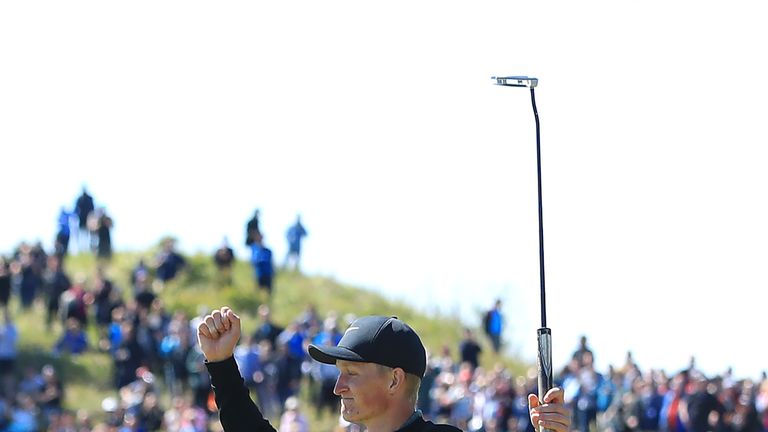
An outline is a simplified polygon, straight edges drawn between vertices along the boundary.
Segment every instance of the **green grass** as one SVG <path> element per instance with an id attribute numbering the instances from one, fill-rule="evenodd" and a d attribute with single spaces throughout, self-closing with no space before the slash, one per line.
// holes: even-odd
<path id="1" fill-rule="evenodd" d="M 322 318 L 333 310 L 340 318 L 351 312 L 359 316 L 369 314 L 396 315 L 416 329 L 430 352 L 438 352 L 442 346 L 449 346 L 456 353 L 464 324 L 452 316 L 421 312 L 404 303 L 387 299 L 375 292 L 346 285 L 325 277 L 306 276 L 296 272 L 279 271 L 274 284 L 274 295 L 272 300 L 273 318 L 278 324 L 285 325 L 298 316 L 311 303 Z M 40 303 L 27 312 L 18 312 L 16 303 L 12 300 L 12 308 L 20 334 L 19 359 L 19 371 L 26 365 L 39 369 L 44 364 L 53 364 L 66 384 L 65 407 L 72 410 L 85 409 L 97 419 L 101 417 L 101 402 L 105 397 L 117 395 L 111 384 L 112 362 L 108 355 L 93 349 L 84 355 L 55 357 L 51 355 L 51 349 L 62 330 L 58 323 L 51 329 L 46 329 L 44 308 Z M 261 299 L 256 294 L 250 265 L 246 262 L 237 262 L 233 270 L 231 285 L 223 285 L 209 256 L 198 255 L 188 257 L 188 269 L 158 293 L 169 311 L 184 310 L 190 318 L 196 315 L 202 306 L 208 310 L 226 305 L 231 307 L 242 317 L 244 333 L 252 333 L 256 323 L 256 310 Z M 142 256 L 148 264 L 156 251 L 142 252 L 125 252 L 116 254 L 107 269 L 107 273 L 126 296 L 130 293 L 130 271 Z M 82 276 L 90 281 L 95 272 L 96 262 L 91 255 L 81 254 L 67 258 L 66 270 L 73 281 Z M 510 358 L 494 355 L 486 341 L 479 337 L 484 349 L 482 364 L 488 368 L 500 362 L 517 374 L 523 373 L 528 366 Z M 318 419 L 307 400 L 306 386 L 303 386 L 304 410 L 312 422 L 312 430 L 332 430 L 338 419 L 335 415 Z M 92 325 L 89 331 L 89 342 L 93 348 L 98 337 Z M 169 402 L 164 398 L 166 408 Z"/>

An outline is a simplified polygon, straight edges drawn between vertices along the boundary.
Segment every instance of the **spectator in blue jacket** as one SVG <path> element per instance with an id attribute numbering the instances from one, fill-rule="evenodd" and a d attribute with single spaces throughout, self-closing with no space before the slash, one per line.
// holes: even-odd
<path id="1" fill-rule="evenodd" d="M 186 261 L 183 256 L 176 252 L 175 247 L 175 239 L 169 238 L 163 239 L 162 250 L 158 256 L 156 262 L 156 273 L 157 279 L 162 285 L 175 278 L 180 271 L 185 267 Z"/>
<path id="2" fill-rule="evenodd" d="M 287 268 L 292 264 L 294 270 L 298 270 L 300 265 L 301 243 L 303 238 L 307 236 L 307 233 L 301 222 L 301 218 L 298 214 L 295 223 L 289 227 L 286 233 L 286 237 L 288 244 L 288 252 L 285 260 L 284 267 Z"/>
<path id="3" fill-rule="evenodd" d="M 251 263 L 253 267 L 256 282 L 258 289 L 265 291 L 270 298 L 271 296 L 273 285 L 274 267 L 272 253 L 271 249 L 265 246 L 263 240 L 261 238 L 251 246 L 252 257 L 251 255 Z"/>
<path id="4" fill-rule="evenodd" d="M 57 223 L 57 232 L 54 247 L 56 255 L 60 257 L 67 256 L 71 232 L 70 229 L 70 221 L 74 214 L 69 212 L 63 207 L 61 207 Z"/>
<path id="5" fill-rule="evenodd" d="M 493 308 L 487 311 L 484 317 L 483 324 L 485 332 L 491 341 L 494 351 L 498 353 L 501 346 L 501 336 L 504 323 L 503 316 L 501 312 L 501 300 L 497 299 Z"/>
<path id="6" fill-rule="evenodd" d="M 66 322 L 66 330 L 54 347 L 54 354 L 58 355 L 64 352 L 67 352 L 74 355 L 81 354 L 87 350 L 88 344 L 86 334 L 78 320 L 74 318 L 68 318 Z"/>

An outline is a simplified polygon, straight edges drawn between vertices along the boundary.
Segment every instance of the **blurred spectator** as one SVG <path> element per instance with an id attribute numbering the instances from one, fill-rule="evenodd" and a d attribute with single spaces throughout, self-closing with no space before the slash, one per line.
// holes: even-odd
<path id="1" fill-rule="evenodd" d="M 433 407 L 432 399 L 430 395 L 436 379 L 440 372 L 435 366 L 434 362 L 428 361 L 425 373 L 418 391 L 417 400 L 417 409 L 421 410 L 425 417 L 426 418 L 433 418 L 434 415 L 432 407 Z"/>
<path id="2" fill-rule="evenodd" d="M 96 249 L 97 256 L 101 261 L 110 262 L 112 255 L 111 230 L 114 224 L 112 218 L 106 213 L 106 209 L 102 207 L 96 211 L 96 219 L 95 230 L 97 241 L 97 251 Z"/>
<path id="3" fill-rule="evenodd" d="M 307 357 L 306 344 L 307 337 L 306 333 L 299 323 L 294 321 L 278 336 L 277 342 L 277 346 L 279 369 L 281 373 L 278 377 L 278 395 L 283 405 L 287 397 L 297 395 L 302 375 L 302 364 Z M 285 358 L 281 358 L 284 352 Z M 280 368 L 285 367 L 285 370 Z"/>
<path id="4" fill-rule="evenodd" d="M 8 310 L 8 304 L 10 299 L 12 282 L 12 278 L 10 265 L 4 256 L 0 256 L 0 308 L 4 312 Z"/>
<path id="5" fill-rule="evenodd" d="M 593 360 L 591 351 L 585 351 L 580 359 L 582 363 L 580 368 L 576 371 L 576 379 L 578 384 L 578 388 L 574 399 L 575 403 L 573 409 L 574 420 L 573 425 L 577 429 L 584 432 L 589 431 L 596 421 L 597 411 L 597 398 L 599 386 L 602 380 L 602 376 L 595 371 L 593 365 Z"/>
<path id="6" fill-rule="evenodd" d="M 204 365 L 205 359 L 197 343 L 193 343 L 189 353 L 186 362 L 189 379 L 189 386 L 192 392 L 193 402 L 196 406 L 206 407 L 212 392 L 210 384 L 210 377 Z"/>
<path id="7" fill-rule="evenodd" d="M 278 432 L 309 432 L 309 425 L 306 417 L 301 413 L 299 400 L 294 396 L 287 398 L 284 405 L 284 411 L 280 419 Z"/>
<path id="8" fill-rule="evenodd" d="M 182 394 L 186 386 L 188 376 L 187 363 L 187 357 L 191 348 L 188 321 L 185 315 L 181 312 L 177 312 L 168 326 L 166 335 L 162 338 L 159 349 L 160 355 L 163 361 L 166 384 L 172 395 L 177 395 Z"/>
<path id="9" fill-rule="evenodd" d="M 599 385 L 597 392 L 597 406 L 598 414 L 597 418 L 598 424 L 598 430 L 602 430 L 604 424 L 607 424 L 606 413 L 611 406 L 615 395 L 622 390 L 622 378 L 613 366 L 610 366 L 606 375 Z M 656 416 L 660 416 L 660 412 L 656 412 Z M 571 362 L 577 362 L 576 360 L 572 359 Z M 657 427 L 652 429 L 658 429 L 658 425 Z"/>
<path id="10" fill-rule="evenodd" d="M 62 293 L 61 298 L 61 303 L 60 307 L 63 322 L 70 318 L 76 318 L 80 323 L 82 327 L 86 327 L 88 320 L 88 306 L 93 303 L 93 296 L 85 288 L 86 279 L 84 275 L 78 275 L 75 283 L 70 286 L 67 290 Z"/>
<path id="11" fill-rule="evenodd" d="M 70 221 L 73 215 L 73 214 L 69 212 L 63 207 L 61 207 L 57 222 L 57 232 L 54 244 L 54 254 L 57 256 L 62 257 L 67 256 L 70 239 Z"/>
<path id="12" fill-rule="evenodd" d="M 289 354 L 288 344 L 278 342 L 273 353 L 272 364 L 275 369 L 275 394 L 278 399 L 277 407 L 282 407 L 288 397 L 298 394 L 301 375 L 300 362 L 297 363 L 296 359 Z"/>
<path id="13" fill-rule="evenodd" d="M 114 373 L 115 387 L 121 388 L 132 382 L 135 377 L 135 371 L 142 365 L 144 356 L 144 350 L 137 340 L 136 329 L 133 323 L 129 320 L 123 320 L 120 325 L 120 333 L 115 338 L 117 341 L 117 346 L 113 348 Z"/>
<path id="14" fill-rule="evenodd" d="M 175 249 L 176 240 L 171 238 L 165 238 L 162 243 L 162 248 L 155 261 L 156 275 L 161 287 L 165 285 L 169 281 L 175 278 L 180 271 L 186 266 L 186 260 Z"/>
<path id="15" fill-rule="evenodd" d="M 435 368 L 439 370 L 442 373 L 452 373 L 456 371 L 457 367 L 456 362 L 453 357 L 451 352 L 451 348 L 447 345 L 442 345 L 440 352 L 434 354 L 431 360 L 433 363 Z"/>
<path id="16" fill-rule="evenodd" d="M 152 305 L 158 297 L 154 292 L 152 286 L 144 282 L 143 277 L 141 275 L 137 281 L 135 295 L 134 293 L 134 298 L 136 305 L 140 311 L 149 311 Z"/>
<path id="17" fill-rule="evenodd" d="M 692 377 L 692 388 L 688 395 L 681 402 L 681 410 L 684 414 L 685 426 L 689 432 L 706 432 L 716 425 L 710 425 L 710 419 L 713 412 L 719 417 L 723 412 L 723 408 L 720 403 L 714 395 L 715 391 L 714 386 L 710 388 L 710 383 L 703 374 Z"/>
<path id="18" fill-rule="evenodd" d="M 683 373 L 678 373 L 673 377 L 663 398 L 659 425 L 661 432 L 685 432 L 685 427 L 680 415 L 680 403 L 684 395 L 684 389 L 687 382 L 687 374 Z"/>
<path id="19" fill-rule="evenodd" d="M 315 304 L 309 302 L 296 320 L 302 330 L 306 331 L 310 331 L 312 330 L 316 331 L 319 329 L 321 320 Z"/>
<path id="20" fill-rule="evenodd" d="M 333 365 L 322 363 L 312 360 L 311 367 L 311 373 L 313 378 L 317 384 L 313 400 L 316 408 L 317 416 L 321 416 L 325 410 L 332 415 L 339 412 L 339 398 L 334 393 L 335 384 L 339 374 L 339 369 Z M 314 345 L 336 346 L 338 342 L 333 333 L 327 332 L 325 335 L 319 335 L 313 341 Z"/>
<path id="21" fill-rule="evenodd" d="M 130 413 L 135 416 L 142 405 L 144 400 L 147 395 L 156 391 L 155 375 L 146 367 L 142 367 L 136 368 L 133 378 L 125 385 L 119 388 L 118 392 L 120 400 L 120 405 L 126 409 L 126 414 Z"/>
<path id="22" fill-rule="evenodd" d="M 262 373 L 257 376 L 255 380 L 256 384 L 256 391 L 260 405 L 264 407 L 265 416 L 269 418 L 275 418 L 281 412 L 281 407 L 277 389 L 280 370 L 278 362 L 281 358 L 278 355 L 272 343 L 268 340 L 263 340 L 259 342 L 259 351 Z"/>
<path id="23" fill-rule="evenodd" d="M 140 280 L 143 282 L 148 283 L 149 277 L 149 269 L 145 263 L 144 259 L 140 258 L 136 266 L 132 269 L 130 279 L 131 284 L 135 293 L 137 284 Z"/>
<path id="24" fill-rule="evenodd" d="M 755 403 L 757 412 L 761 414 L 760 423 L 762 424 L 763 430 L 768 431 L 768 377 L 766 377 L 766 373 L 764 371 L 762 380 L 759 385 L 758 393 L 755 399 Z"/>
<path id="25" fill-rule="evenodd" d="M 21 393 L 16 397 L 16 404 L 13 410 L 11 419 L 6 431 L 11 432 L 34 432 L 40 429 L 38 419 L 39 411 L 33 398 L 29 395 Z"/>
<path id="26" fill-rule="evenodd" d="M 107 328 L 112 321 L 112 314 L 113 310 L 123 304 L 122 295 L 120 291 L 105 274 L 103 269 L 99 268 L 94 279 L 93 288 L 93 298 L 95 319 L 98 330 L 100 341 L 103 341 L 107 336 Z"/>
<path id="27" fill-rule="evenodd" d="M 22 378 L 18 386 L 18 392 L 31 395 L 35 397 L 43 391 L 45 384 L 45 382 L 41 373 L 31 366 L 27 365 L 24 369 Z"/>
<path id="28" fill-rule="evenodd" d="M 15 369 L 18 345 L 18 331 L 13 321 L 9 311 L 7 309 L 3 311 L 3 320 L 0 324 L 0 398 L 5 397 L 14 397 L 15 375 Z"/>
<path id="29" fill-rule="evenodd" d="M 207 414 L 201 407 L 192 405 L 187 399 L 179 396 L 172 399 L 172 407 L 165 412 L 163 421 L 166 431 L 173 432 L 204 432 L 208 430 L 208 418 Z"/>
<path id="30" fill-rule="evenodd" d="M 580 338 L 579 346 L 574 352 L 572 356 L 577 362 L 579 367 L 584 366 L 583 357 L 588 354 L 594 359 L 594 356 L 590 348 L 588 347 L 587 338 L 584 334 Z"/>
<path id="31" fill-rule="evenodd" d="M 6 430 L 11 419 L 12 413 L 12 406 L 6 398 L 0 397 L 0 430 Z"/>
<path id="32" fill-rule="evenodd" d="M 66 320 L 64 332 L 54 346 L 53 351 L 54 355 L 59 355 L 62 353 L 69 353 L 75 355 L 80 354 L 86 351 L 88 347 L 87 337 L 86 333 L 81 324 L 76 318 L 71 317 Z"/>
<path id="33" fill-rule="evenodd" d="M 216 251 L 214 255 L 214 262 L 218 271 L 219 280 L 222 285 L 232 285 L 232 266 L 235 260 L 233 249 L 230 246 L 226 237 L 225 237 L 220 247 Z"/>
<path id="34" fill-rule="evenodd" d="M 252 218 L 248 220 L 246 226 L 245 245 L 249 247 L 256 243 L 261 241 L 262 237 L 262 234 L 260 230 L 259 223 L 260 210 L 256 209 Z"/>
<path id="35" fill-rule="evenodd" d="M 312 343 L 318 345 L 325 345 L 336 346 L 344 334 L 339 330 L 335 313 L 331 313 L 323 322 L 323 328 L 312 339 Z"/>
<path id="36" fill-rule="evenodd" d="M 307 236 L 307 233 L 301 222 L 301 218 L 298 214 L 295 223 L 289 227 L 286 233 L 286 237 L 288 244 L 288 252 L 284 263 L 284 267 L 287 268 L 292 264 L 293 270 L 298 270 L 300 266 L 301 245 L 303 238 Z"/>
<path id="37" fill-rule="evenodd" d="M 38 405 L 41 409 L 44 418 L 49 418 L 62 412 L 62 405 L 64 397 L 64 388 L 53 366 L 49 365 L 45 365 L 42 369 L 43 386 L 41 391 L 37 398 Z"/>
<path id="38" fill-rule="evenodd" d="M 248 388 L 255 388 L 257 383 L 263 379 L 263 373 L 260 358 L 260 350 L 258 342 L 252 338 L 246 338 L 236 348 L 234 352 L 234 357 L 245 383 Z"/>
<path id="39" fill-rule="evenodd" d="M 77 409 L 75 417 L 75 430 L 78 432 L 92 432 L 95 426 L 88 412 L 84 409 Z"/>
<path id="40" fill-rule="evenodd" d="M 126 319 L 126 305 L 120 305 L 112 311 L 111 321 L 107 328 L 106 340 L 99 340 L 99 347 L 101 351 L 108 351 L 110 355 L 114 358 L 115 353 L 122 340 L 123 334 L 122 324 Z"/>
<path id="41" fill-rule="evenodd" d="M 257 288 L 266 292 L 268 300 L 269 298 L 270 300 L 273 286 L 274 266 L 273 267 L 272 251 L 263 244 L 263 238 L 251 244 L 251 253 L 252 251 L 251 263 L 253 267 Z"/>
<path id="42" fill-rule="evenodd" d="M 88 219 L 90 214 L 95 210 L 94 201 L 91 195 L 87 191 L 85 186 L 83 186 L 81 195 L 77 199 L 75 205 L 75 213 L 78 219 L 78 241 L 79 251 L 85 251 L 90 245 L 90 233 L 88 229 Z"/>
<path id="43" fill-rule="evenodd" d="M 651 431 L 658 430 L 659 424 L 659 417 L 663 400 L 661 395 L 658 390 L 658 386 L 654 380 L 652 374 L 638 380 L 640 400 L 641 405 L 643 409 L 641 413 L 639 424 L 640 429 L 646 431 Z"/>
<path id="44" fill-rule="evenodd" d="M 459 384 L 452 387 L 449 393 L 452 406 L 452 410 L 450 418 L 452 423 L 462 430 L 469 430 L 469 422 L 472 417 L 473 390 L 469 388 L 472 382 L 473 375 L 470 364 L 462 363 L 456 376 Z"/>
<path id="45" fill-rule="evenodd" d="M 32 247 L 25 243 L 21 243 L 17 252 L 17 261 L 12 268 L 13 272 L 20 275 L 19 293 L 22 307 L 25 311 L 30 308 L 42 284 L 42 274 L 47 258 L 40 245 Z"/>
<path id="46" fill-rule="evenodd" d="M 67 291 L 71 288 L 71 283 L 69 278 L 63 270 L 63 266 L 62 259 L 56 255 L 48 258 L 48 265 L 44 277 L 47 300 L 46 302 L 47 306 L 46 326 L 50 329 L 54 319 L 59 316 L 62 297 L 63 293 Z"/>
<path id="47" fill-rule="evenodd" d="M 162 429 L 163 423 L 164 410 L 160 406 L 157 393 L 153 392 L 147 392 L 144 397 L 140 409 L 138 409 L 137 418 L 138 424 L 142 431 L 157 431 Z"/>
<path id="48" fill-rule="evenodd" d="M 161 298 L 156 298 L 150 306 L 149 310 L 137 307 L 134 319 L 136 330 L 136 338 L 143 351 L 143 355 L 142 362 L 153 370 L 159 370 L 162 366 L 162 360 L 160 356 L 160 343 L 163 337 L 164 330 L 170 321 L 170 316 L 165 312 Z"/>
<path id="49" fill-rule="evenodd" d="M 464 336 L 459 345 L 460 360 L 463 364 L 465 362 L 470 364 L 473 370 L 479 366 L 479 357 L 482 352 L 482 349 L 475 339 L 472 330 L 468 328 L 464 328 Z"/>
<path id="50" fill-rule="evenodd" d="M 492 344 L 493 349 L 497 353 L 499 352 L 501 345 L 502 332 L 504 324 L 503 316 L 501 310 L 501 300 L 497 299 L 493 307 L 485 313 L 483 321 L 483 327 L 486 334 L 489 338 Z"/>

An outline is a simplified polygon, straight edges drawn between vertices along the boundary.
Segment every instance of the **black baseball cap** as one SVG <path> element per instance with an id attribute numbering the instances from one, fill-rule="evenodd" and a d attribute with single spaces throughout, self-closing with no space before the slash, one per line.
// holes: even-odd
<path id="1" fill-rule="evenodd" d="M 334 364 L 339 360 L 374 363 L 394 368 L 400 368 L 423 379 L 426 368 L 426 351 L 419 337 L 413 329 L 402 321 L 395 317 L 375 316 L 365 316 L 355 320 L 347 329 L 337 346 L 318 346 L 313 344 L 309 346 L 308 351 L 310 356 L 321 363 Z"/>

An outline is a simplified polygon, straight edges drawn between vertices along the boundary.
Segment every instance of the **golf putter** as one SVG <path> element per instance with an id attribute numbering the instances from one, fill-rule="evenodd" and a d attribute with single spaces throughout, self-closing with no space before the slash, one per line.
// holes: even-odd
<path id="1" fill-rule="evenodd" d="M 492 77 L 496 84 L 501 86 L 529 88 L 536 126 L 536 142 L 538 189 L 538 204 L 540 281 L 541 326 L 537 331 L 537 344 L 538 396 L 540 405 L 544 403 L 544 396 L 553 386 L 553 376 L 551 346 L 552 342 L 551 335 L 551 329 L 547 327 L 546 320 L 544 253 L 542 196 L 540 140 L 540 124 L 536 105 L 534 88 L 538 85 L 538 79 L 525 76 L 510 76 L 506 77 Z M 551 429 L 537 428 L 542 432 L 549 432 Z"/>

